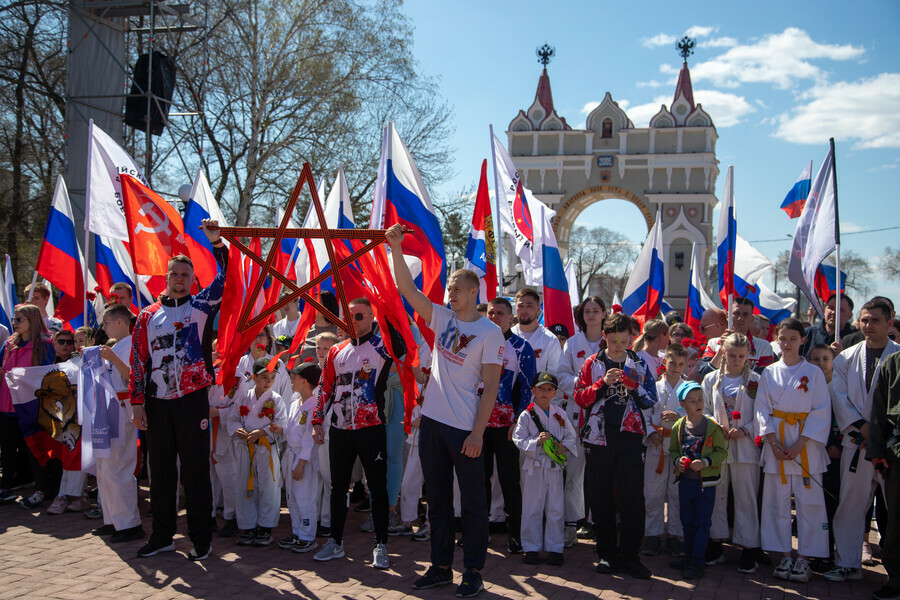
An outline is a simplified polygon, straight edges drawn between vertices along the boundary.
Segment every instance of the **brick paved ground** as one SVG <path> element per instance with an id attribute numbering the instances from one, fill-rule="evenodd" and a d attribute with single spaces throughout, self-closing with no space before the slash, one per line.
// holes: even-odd
<path id="1" fill-rule="evenodd" d="M 191 545 L 181 534 L 176 539 L 177 551 L 146 559 L 135 559 L 135 552 L 143 542 L 111 545 L 89 533 L 99 522 L 74 514 L 52 516 L 12 506 L 0 506 L 0 599 L 17 598 L 103 599 L 234 598 L 260 599 L 289 597 L 393 600 L 407 597 L 454 598 L 454 585 L 418 593 L 411 590 L 412 581 L 426 569 L 430 545 L 403 537 L 390 538 L 391 569 L 379 572 L 367 565 L 371 558 L 371 535 L 358 531 L 363 515 L 351 511 L 345 541 L 347 557 L 327 563 L 313 563 L 311 554 L 298 555 L 273 546 L 262 548 L 238 547 L 235 539 L 214 539 L 214 555 L 202 563 L 191 563 L 184 558 Z M 727 563 L 709 569 L 697 585 L 681 581 L 667 565 L 671 557 L 664 553 L 645 562 L 655 574 L 650 582 L 594 573 L 592 546 L 584 542 L 566 551 L 564 567 L 525 566 L 520 556 L 505 557 L 506 535 L 493 535 L 485 570 L 486 590 L 478 598 L 550 598 L 557 600 L 577 598 L 653 598 L 746 600 L 816 598 L 866 598 L 885 581 L 882 566 L 866 570 L 864 580 L 850 583 L 828 583 L 818 575 L 808 584 L 786 584 L 774 581 L 769 566 L 750 576 L 736 573 L 738 551 L 729 547 Z M 289 534 L 289 517 L 284 509 L 275 540 Z M 142 492 L 142 510 L 146 510 L 146 489 Z M 144 518 L 144 526 L 149 534 L 149 519 Z M 185 528 L 183 514 L 178 527 Z M 455 567 L 461 566 L 460 551 Z"/>

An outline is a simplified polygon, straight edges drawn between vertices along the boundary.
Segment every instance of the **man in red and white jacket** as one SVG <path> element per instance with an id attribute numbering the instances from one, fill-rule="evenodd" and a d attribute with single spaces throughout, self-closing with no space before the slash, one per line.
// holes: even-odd
<path id="1" fill-rule="evenodd" d="M 350 302 L 349 309 L 353 316 L 357 339 L 350 339 L 331 347 L 319 383 L 319 397 L 312 421 L 315 442 L 324 444 L 323 422 L 330 409 L 329 455 L 331 472 L 331 537 L 314 557 L 317 562 L 344 557 L 343 534 L 348 505 L 347 495 L 354 463 L 358 457 L 363 466 L 370 494 L 375 537 L 372 567 L 385 570 L 389 566 L 386 546 L 388 537 L 387 448 L 384 408 L 384 392 L 393 362 L 382 338 L 373 330 L 374 316 L 370 302 L 362 297 Z M 393 336 L 392 347 L 398 356 L 406 353 L 400 336 Z"/>
<path id="2" fill-rule="evenodd" d="M 173 537 L 176 531 L 177 462 L 179 458 L 186 501 L 188 532 L 194 546 L 187 557 L 194 561 L 205 559 L 210 552 L 212 494 L 209 473 L 209 411 L 208 388 L 214 381 L 211 359 L 212 348 L 211 321 L 222 299 L 228 255 L 219 235 L 217 220 L 204 220 L 201 227 L 212 244 L 219 271 L 212 283 L 195 296 L 189 293 L 194 279 L 193 266 L 188 256 L 179 255 L 168 261 L 165 294 L 141 312 L 134 330 L 129 388 L 135 426 L 147 432 L 148 454 L 151 480 L 150 497 L 153 520 L 152 533 L 146 545 L 138 551 L 139 558 L 174 550 Z"/>

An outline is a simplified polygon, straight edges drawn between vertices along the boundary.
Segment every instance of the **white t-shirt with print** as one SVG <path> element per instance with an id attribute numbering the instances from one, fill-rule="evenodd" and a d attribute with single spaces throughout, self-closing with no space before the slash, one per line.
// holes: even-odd
<path id="1" fill-rule="evenodd" d="M 439 422 L 461 430 L 469 431 L 473 429 L 480 399 L 476 391 L 482 382 L 482 364 L 502 365 L 506 342 L 502 332 L 498 326 L 483 316 L 472 322 L 459 321 L 456 312 L 434 303 L 431 321 L 428 325 L 435 333 L 431 378 L 425 390 L 425 396 L 422 408 L 422 415 Z"/>

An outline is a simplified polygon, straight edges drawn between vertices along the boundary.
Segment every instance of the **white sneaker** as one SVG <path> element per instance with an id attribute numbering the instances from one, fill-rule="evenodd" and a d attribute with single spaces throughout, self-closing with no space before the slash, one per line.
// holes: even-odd
<path id="1" fill-rule="evenodd" d="M 789 579 L 794 582 L 800 582 L 805 583 L 810 581 L 811 575 L 811 568 L 807 560 L 799 557 L 794 563 L 793 567 L 790 572 Z"/>
<path id="2" fill-rule="evenodd" d="M 377 569 L 389 569 L 389 562 L 386 544 L 380 543 L 375 546 L 373 553 L 373 561 L 372 566 Z"/>
<path id="3" fill-rule="evenodd" d="M 773 575 L 776 578 L 784 580 L 789 580 L 795 562 L 790 557 L 785 557 L 774 570 Z"/>
<path id="4" fill-rule="evenodd" d="M 870 543 L 866 541 L 867 542 L 863 542 L 862 551 L 862 557 L 861 564 L 867 566 L 873 566 L 877 564 L 877 561 L 874 559 L 872 549 Z"/>
<path id="5" fill-rule="evenodd" d="M 849 580 L 859 580 L 863 579 L 862 569 L 842 567 L 836 567 L 823 574 L 825 580 L 835 582 L 841 582 Z"/>
<path id="6" fill-rule="evenodd" d="M 577 541 L 577 528 L 574 526 L 565 526 L 564 533 L 564 547 L 569 548 L 573 547 Z"/>
<path id="7" fill-rule="evenodd" d="M 313 556 L 313 560 L 323 562 L 338 558 L 344 557 L 345 553 L 343 548 L 343 544 L 337 544 L 333 538 L 329 538 L 320 551 Z"/>

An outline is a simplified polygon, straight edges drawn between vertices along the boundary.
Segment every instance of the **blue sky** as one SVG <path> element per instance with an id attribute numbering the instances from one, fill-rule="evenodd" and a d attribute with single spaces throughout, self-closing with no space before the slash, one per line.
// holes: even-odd
<path id="1" fill-rule="evenodd" d="M 836 139 L 840 207 L 844 247 L 874 259 L 899 238 L 900 230 L 853 234 L 864 230 L 900 225 L 896 180 L 900 175 L 900 3 L 892 1 L 822 2 L 694 2 L 675 5 L 669 2 L 541 2 L 409 0 L 404 7 L 414 27 L 414 53 L 424 72 L 439 78 L 440 93 L 454 106 L 456 132 L 450 143 L 455 149 L 454 178 L 431 194 L 446 195 L 476 183 L 481 160 L 489 157 L 489 123 L 505 143 L 505 130 L 518 111 L 531 105 L 540 71 L 534 49 L 545 42 L 555 47 L 557 55 L 548 67 L 556 110 L 575 128 L 581 127 L 590 109 L 609 91 L 638 126 L 644 126 L 662 103 L 671 104 L 680 62 L 673 43 L 687 32 L 699 42 L 690 61 L 695 98 L 711 116 L 718 131 L 717 153 L 720 163 L 717 196 L 721 199 L 727 165 L 734 164 L 738 231 L 774 261 L 778 253 L 789 248 L 795 224 L 777 207 L 806 164 L 812 159 L 814 175 L 826 153 L 830 135 Z M 640 243 L 647 233 L 637 209 L 624 202 L 598 202 L 582 214 L 576 224 L 605 225 Z M 900 281 L 878 288 L 900 300 Z"/>

